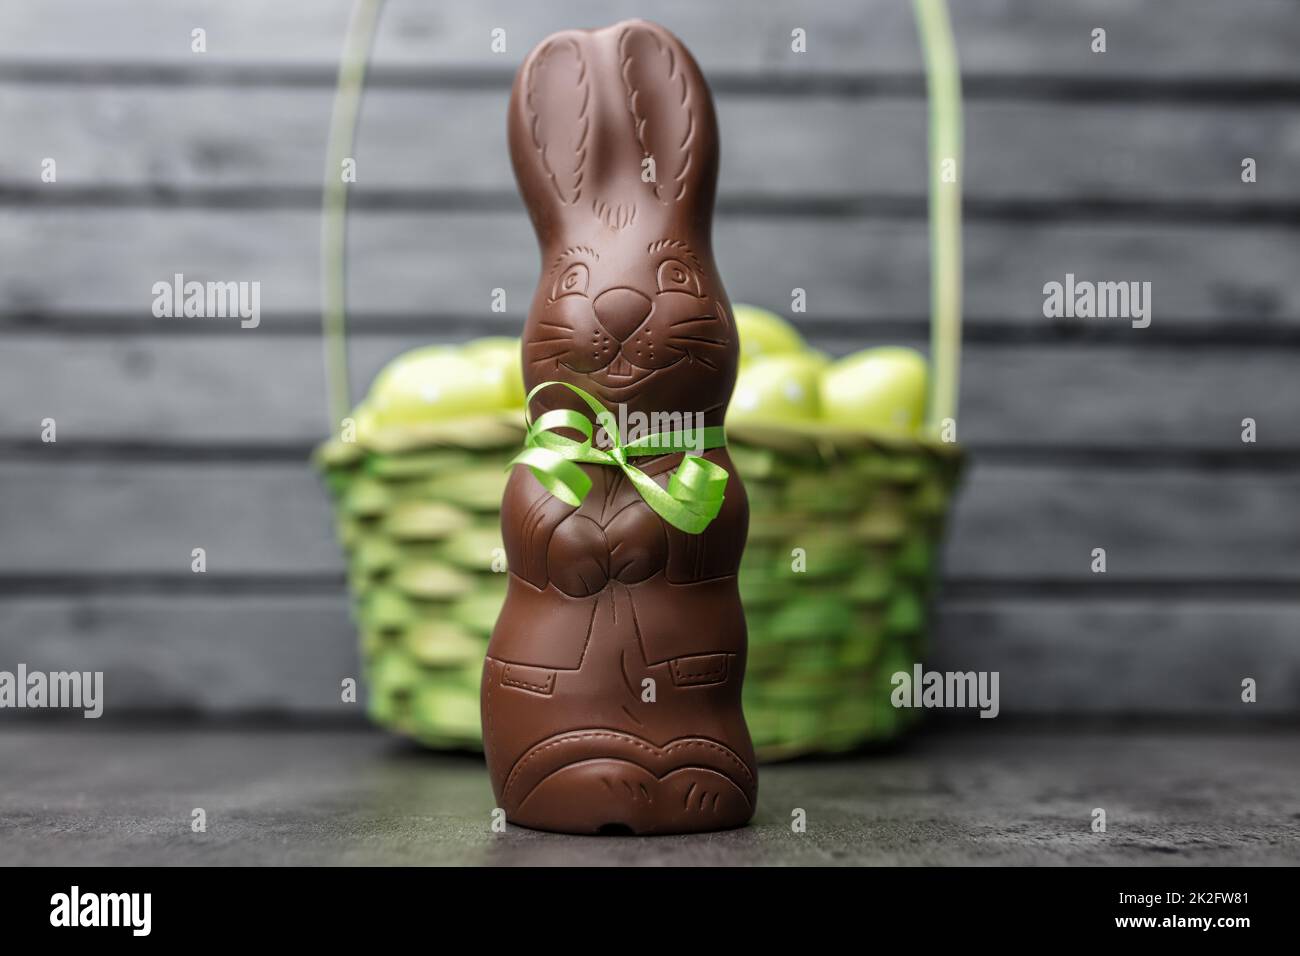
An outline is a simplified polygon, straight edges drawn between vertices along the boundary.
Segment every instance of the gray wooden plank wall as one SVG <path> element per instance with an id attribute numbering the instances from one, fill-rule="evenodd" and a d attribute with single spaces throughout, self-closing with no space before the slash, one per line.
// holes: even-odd
<path id="1" fill-rule="evenodd" d="M 953 522 L 934 658 L 938 666 L 1001 670 L 1004 715 L 1293 716 L 1300 711 L 1300 117 L 1300 8 L 1291 0 L 1156 0 L 1140 4 L 1054 0 L 957 0 L 952 4 L 966 84 L 967 326 L 960 433 L 975 461 Z M 110 712 L 185 711 L 207 715 L 337 716 L 337 685 L 357 668 L 327 504 L 304 458 L 326 429 L 318 317 L 318 201 L 335 66 L 349 7 L 347 0 L 46 0 L 10 5 L 0 37 L 0 665 L 107 670 Z M 787 310 L 791 287 L 808 289 L 807 336 L 836 354 L 889 340 L 924 346 L 927 308 L 924 90 L 910 5 L 902 0 L 424 2 L 388 0 L 362 116 L 350 239 L 356 389 L 390 357 L 419 343 L 517 331 L 535 276 L 536 252 L 508 170 L 503 120 L 508 84 L 521 55 L 550 30 L 641 15 L 665 22 L 693 49 L 714 86 L 725 146 L 716 244 L 731 297 Z M 262 326 L 152 318 L 150 286 L 178 271 L 190 278 L 262 281 Z M 1152 282 L 1153 324 L 1042 318 L 1042 284 L 1070 272 L 1082 278 Z M 1108 549 L 1108 575 L 1089 573 L 1091 548 Z M 189 552 L 206 547 L 210 573 L 191 575 Z M 1259 680 L 1259 703 L 1239 702 L 1243 676 Z M 492 288 L 507 289 L 508 314 L 488 311 Z M 58 420 L 58 444 L 38 441 L 44 417 Z M 506 28 L 508 53 L 489 52 L 491 28 Z M 808 30 L 808 54 L 789 51 L 792 28 Z M 1089 52 L 1090 30 L 1107 29 L 1108 53 Z M 207 30 L 208 53 L 190 53 L 192 28 Z M 1242 418 L 1258 421 L 1258 443 L 1240 442 Z M 58 183 L 39 181 L 44 157 L 57 159 Z M 1244 156 L 1258 161 L 1258 182 L 1240 181 Z"/>

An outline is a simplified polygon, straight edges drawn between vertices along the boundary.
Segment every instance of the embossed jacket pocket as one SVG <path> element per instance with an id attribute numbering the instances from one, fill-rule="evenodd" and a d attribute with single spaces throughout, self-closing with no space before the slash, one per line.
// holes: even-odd
<path id="1" fill-rule="evenodd" d="M 670 663 L 674 685 L 680 686 L 697 686 L 721 683 L 727 680 L 729 655 L 723 653 L 674 658 Z"/>
<path id="2" fill-rule="evenodd" d="M 501 684 L 549 697 L 555 688 L 556 670 L 531 667 L 515 664 L 505 664 L 501 677 Z"/>

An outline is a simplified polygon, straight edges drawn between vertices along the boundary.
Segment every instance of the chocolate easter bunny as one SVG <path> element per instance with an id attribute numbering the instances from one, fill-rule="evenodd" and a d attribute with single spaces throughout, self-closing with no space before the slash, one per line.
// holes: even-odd
<path id="1" fill-rule="evenodd" d="M 577 508 L 550 493 L 527 467 L 514 468 L 502 504 L 502 524 L 509 566 L 508 594 L 489 645 L 481 691 L 486 759 L 495 796 L 511 822 L 534 828 L 577 833 L 679 833 L 739 826 L 752 818 L 757 790 L 755 759 L 741 707 L 747 633 L 736 578 L 747 530 L 748 504 L 725 447 L 711 447 L 699 455 L 727 481 L 717 516 L 699 533 L 683 531 L 664 519 L 618 466 L 581 464 L 592 486 Z M 524 332 L 524 377 L 530 390 L 547 381 L 574 384 L 627 419 L 679 413 L 719 433 L 737 373 L 737 329 L 712 255 L 711 226 L 718 165 L 718 137 L 711 95 L 696 63 L 677 38 L 652 22 L 628 21 L 604 29 L 554 33 L 530 53 L 517 75 L 509 105 L 508 132 L 514 170 L 542 249 L 542 272 Z M 570 409 L 592 418 L 591 407 L 566 387 L 547 387 L 532 399 L 533 419 L 551 409 Z M 682 452 L 637 458 L 637 467 L 663 489 L 684 465 Z"/>

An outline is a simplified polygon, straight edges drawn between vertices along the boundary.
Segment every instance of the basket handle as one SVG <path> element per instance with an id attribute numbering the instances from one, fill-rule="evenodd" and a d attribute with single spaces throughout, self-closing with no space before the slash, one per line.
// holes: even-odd
<path id="1" fill-rule="evenodd" d="M 352 409 L 346 334 L 347 246 L 346 224 L 347 184 L 342 177 L 342 162 L 352 155 L 367 65 L 379 17 L 384 0 L 355 0 L 347 28 L 329 129 L 323 193 L 320 258 L 322 289 L 322 321 L 327 393 L 331 420 L 330 433 L 334 434 Z"/>
<path id="2" fill-rule="evenodd" d="M 946 419 L 956 420 L 958 400 L 962 311 L 961 183 L 964 173 L 962 158 L 962 113 L 960 69 L 946 0 L 913 0 L 925 67 L 929 118 L 929 233 L 931 284 L 931 361 L 930 392 L 927 408 L 927 432 L 941 434 Z M 945 162 L 952 160 L 952 181 L 945 181 Z"/>
<path id="3" fill-rule="evenodd" d="M 960 73 L 946 0 L 913 0 L 925 67 L 929 118 L 929 242 L 931 258 L 931 373 L 927 412 L 927 430 L 940 433 L 946 419 L 956 420 L 961 344 L 962 261 L 961 232 L 962 120 Z M 346 220 L 347 186 L 340 174 L 342 161 L 352 153 L 368 61 L 384 0 L 356 0 L 348 25 L 329 131 L 323 195 L 321 253 L 323 341 L 332 432 L 352 410 L 346 335 Z M 944 182 L 944 160 L 954 161 L 952 182 Z"/>

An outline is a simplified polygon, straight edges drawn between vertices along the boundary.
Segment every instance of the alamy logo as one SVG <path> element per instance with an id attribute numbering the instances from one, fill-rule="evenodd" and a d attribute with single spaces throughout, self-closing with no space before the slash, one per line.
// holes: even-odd
<path id="1" fill-rule="evenodd" d="M 260 281 L 232 281 L 185 281 L 183 274 L 176 273 L 171 282 L 163 281 L 155 282 L 151 290 L 154 296 L 152 314 L 157 318 L 241 318 L 241 328 L 257 328 L 260 323 Z"/>
<path id="2" fill-rule="evenodd" d="M 891 693 L 891 702 L 895 708 L 952 708 L 961 709 L 979 706 L 981 718 L 995 718 L 1000 711 L 999 694 L 999 672 L 941 672 L 935 671 L 923 672 L 922 664 L 916 663 L 911 673 L 904 671 L 895 672 L 890 679 L 895 688 Z"/>
<path id="3" fill-rule="evenodd" d="M 103 672 L 58 671 L 54 672 L 29 671 L 26 664 L 19 662 L 16 672 L 0 671 L 0 708 L 28 708 L 81 709 L 85 718 L 92 719 L 99 718 L 103 710 Z"/>
<path id="4" fill-rule="evenodd" d="M 1094 282 L 1087 280 L 1076 281 L 1074 273 L 1066 273 L 1065 282 L 1049 281 L 1043 287 L 1044 302 L 1043 313 L 1046 318 L 1128 318 L 1134 328 L 1147 328 L 1151 322 L 1151 281 L 1112 281 Z"/>
<path id="5" fill-rule="evenodd" d="M 699 456 L 705 449 L 706 434 L 704 421 L 705 417 L 703 412 L 656 412 L 628 411 L 626 404 L 618 403 L 616 421 L 603 421 L 594 438 L 595 446 L 606 449 L 612 446 L 612 439 L 607 425 L 616 425 L 625 445 L 646 438 L 646 448 L 673 448 L 690 451 Z"/>
<path id="6" fill-rule="evenodd" d="M 56 893 L 51 898 L 50 925 L 56 927 L 130 927 L 134 936 L 148 936 L 151 931 L 151 893 L 82 893 L 77 885 L 73 885 L 68 893 Z"/>

